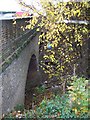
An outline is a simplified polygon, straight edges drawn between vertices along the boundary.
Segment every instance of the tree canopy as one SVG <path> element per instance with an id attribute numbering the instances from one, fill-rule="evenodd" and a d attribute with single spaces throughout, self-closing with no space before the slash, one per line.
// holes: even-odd
<path id="1" fill-rule="evenodd" d="M 33 18 L 27 26 L 26 28 L 31 29 L 37 24 L 38 28 L 37 27 L 37 31 L 41 31 L 41 35 L 39 37 L 40 52 L 42 54 L 42 58 L 40 62 L 40 67 L 42 67 L 46 74 L 47 73 L 49 76 L 49 78 L 57 77 L 57 79 L 60 79 L 61 76 L 72 75 L 75 71 L 74 72 L 75 68 L 79 69 L 77 71 L 78 74 L 78 71 L 83 74 L 84 72 L 81 64 L 83 64 L 82 60 L 84 52 L 83 51 L 84 47 L 86 43 L 89 39 L 88 32 L 89 34 L 88 25 L 88 21 L 90 20 L 90 16 L 89 16 L 87 11 L 90 10 L 90 2 L 60 2 L 60 0 L 40 0 L 41 10 L 42 11 L 37 10 L 35 7 L 35 6 L 26 5 L 24 2 L 20 1 L 20 4 L 24 5 L 24 6 L 29 8 L 35 12 L 33 13 L 37 13 L 37 14 L 33 16 Z"/>

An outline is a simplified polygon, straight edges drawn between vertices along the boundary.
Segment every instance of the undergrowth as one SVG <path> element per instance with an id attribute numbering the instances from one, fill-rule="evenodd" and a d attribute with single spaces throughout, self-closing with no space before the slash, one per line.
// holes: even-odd
<path id="1" fill-rule="evenodd" d="M 26 118 L 24 119 L 33 118 L 37 119 L 44 118 L 45 118 L 49 120 L 49 118 L 61 118 L 65 119 L 69 118 L 73 119 L 71 118 L 80 118 L 89 119 L 90 115 L 89 117 L 90 112 L 88 108 L 89 104 L 88 90 L 89 88 L 88 81 L 90 81 L 82 77 L 78 78 L 77 77 L 73 77 L 71 82 L 69 84 L 67 88 L 67 92 L 64 94 L 60 96 L 61 95 L 52 95 L 54 96 L 49 99 L 45 98 L 44 98 L 40 104 L 36 107 L 34 108 L 36 109 L 26 110 L 22 108 L 24 107 L 19 106 L 15 107 L 15 110 L 10 113 L 6 116 L 4 117 L 5 119 L 6 120 L 8 117 L 9 119 L 10 120 L 17 118 Z M 17 114 L 14 114 L 15 113 Z"/>

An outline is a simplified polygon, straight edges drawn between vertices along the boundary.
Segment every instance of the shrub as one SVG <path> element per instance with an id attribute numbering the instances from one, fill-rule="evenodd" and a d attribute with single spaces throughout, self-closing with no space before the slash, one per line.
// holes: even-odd
<path id="1" fill-rule="evenodd" d="M 87 117 L 88 113 L 87 115 L 88 111 L 88 80 L 84 79 L 86 78 L 79 77 L 81 78 L 73 77 L 73 82 L 70 83 L 71 86 L 67 88 L 70 90 L 68 91 L 69 95 L 69 100 L 71 104 L 72 110 L 73 111 L 74 111 L 77 116 L 80 117 Z"/>
<path id="2" fill-rule="evenodd" d="M 85 80 L 87 79 L 80 77 L 82 78 L 73 77 L 72 82 L 71 81 L 69 88 L 68 86 L 68 90 L 67 93 L 62 96 L 57 95 L 57 96 L 54 95 L 50 100 L 46 99 L 43 100 L 39 106 L 40 107 L 37 107 L 35 112 L 35 116 L 37 116 L 37 118 L 88 118 L 89 113 L 88 110 L 88 86 L 87 88 L 88 84 L 88 80 Z"/>

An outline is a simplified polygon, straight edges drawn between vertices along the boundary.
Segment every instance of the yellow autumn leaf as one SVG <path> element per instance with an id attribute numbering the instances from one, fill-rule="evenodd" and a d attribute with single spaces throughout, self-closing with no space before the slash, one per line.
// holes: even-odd
<path id="1" fill-rule="evenodd" d="M 74 88 L 75 87 L 72 86 L 68 87 L 68 90 L 74 90 Z"/>
<path id="2" fill-rule="evenodd" d="M 75 101 L 77 99 L 74 97 L 72 97 L 71 101 Z"/>
<path id="3" fill-rule="evenodd" d="M 76 108 L 74 108 L 75 114 L 79 113 L 78 112 Z"/>

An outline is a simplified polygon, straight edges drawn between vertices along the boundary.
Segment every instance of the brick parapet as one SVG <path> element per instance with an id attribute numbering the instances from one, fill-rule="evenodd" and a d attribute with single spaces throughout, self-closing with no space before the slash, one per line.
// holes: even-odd
<path id="1" fill-rule="evenodd" d="M 24 32 L 23 28 L 25 28 L 25 26 L 29 23 L 27 22 L 31 19 L 27 18 L 27 19 L 25 18 L 23 19 L 19 19 L 15 20 L 16 24 L 12 24 L 14 23 L 14 20 L 4 20 L 0 21 L 2 22 L 2 31 L 0 33 L 1 33 L 0 37 L 1 36 L 3 37 L 0 39 L 2 44 L 2 48 L 1 52 L 2 50 L 1 54 L 2 53 L 1 57 L 2 61 L 0 68 L 1 70 L 2 68 L 2 71 L 12 62 L 15 57 L 17 57 L 20 52 L 30 41 L 28 41 L 29 36 L 30 37 L 33 38 L 31 37 L 35 36 L 36 32 L 35 33 L 36 28 L 32 30 L 25 30 Z"/>
<path id="2" fill-rule="evenodd" d="M 21 19 L 19 20 L 20 19 L 16 20 L 16 24 L 13 24 L 14 21 L 12 20 L 2 20 L 2 34 L 1 32 L 2 36 L 2 40 L 1 38 L 2 46 L 2 60 L 5 60 L 16 48 L 18 43 L 17 38 L 18 37 L 23 34 L 24 34 L 25 30 L 24 32 L 22 28 L 21 27 L 21 26 L 25 26 L 26 24 L 26 22 L 24 22 L 28 19 Z"/>

